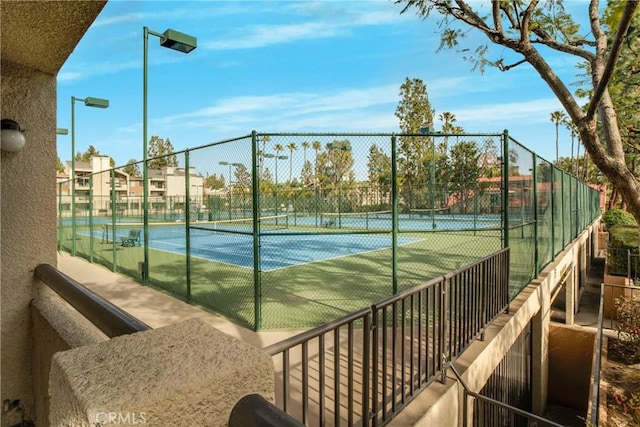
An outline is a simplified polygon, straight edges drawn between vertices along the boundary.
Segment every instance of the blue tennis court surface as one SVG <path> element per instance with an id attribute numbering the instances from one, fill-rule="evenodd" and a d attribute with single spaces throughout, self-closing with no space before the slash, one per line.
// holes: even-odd
<path id="1" fill-rule="evenodd" d="M 261 260 L 260 271 L 267 271 L 359 254 L 384 249 L 391 248 L 391 236 L 365 235 L 358 235 L 356 240 L 353 235 L 345 234 L 322 235 L 302 234 L 300 235 L 264 235 L 260 237 L 261 253 Z M 191 255 L 206 259 L 253 269 L 253 243 L 252 236 L 222 233 L 208 233 L 198 236 L 196 232 L 191 238 Z M 182 254 L 186 254 L 186 245 L 184 240 L 163 238 L 155 239 L 150 229 L 150 248 Z M 420 240 L 414 238 L 398 237 L 398 246 Z"/>

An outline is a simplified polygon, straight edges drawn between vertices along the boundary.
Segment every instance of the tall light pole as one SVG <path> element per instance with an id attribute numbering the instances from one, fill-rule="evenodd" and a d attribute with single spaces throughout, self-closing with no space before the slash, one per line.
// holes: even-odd
<path id="1" fill-rule="evenodd" d="M 57 244 L 58 250 L 62 249 L 61 244 L 62 246 L 62 231 L 63 227 L 62 206 L 62 186 L 57 183 L 56 189 L 58 196 L 58 240 Z M 69 131 L 65 128 L 56 128 L 56 135 L 67 135 Z"/>
<path id="2" fill-rule="evenodd" d="M 264 154 L 263 157 L 268 158 L 275 158 L 275 216 L 277 217 L 278 213 L 278 159 L 283 160 L 289 159 L 288 158 L 288 156 L 284 155 Z M 276 225 L 277 223 L 277 218 L 276 219 Z"/>
<path id="3" fill-rule="evenodd" d="M 109 101 L 105 99 L 91 97 L 83 98 L 77 98 L 73 96 L 71 98 L 71 172 L 70 176 L 71 180 L 71 199 L 72 221 L 72 244 L 71 255 L 76 256 L 76 233 L 75 188 L 76 177 L 75 176 L 75 102 L 80 101 L 84 102 L 85 106 L 104 109 L 109 107 Z"/>
<path id="4" fill-rule="evenodd" d="M 338 204 L 337 208 L 338 212 L 338 227 L 341 227 L 341 195 L 342 167 L 343 160 L 340 155 L 340 158 L 336 159 L 336 163 L 334 169 L 336 175 L 335 182 L 336 187 L 337 185 L 338 199 Z M 347 152 L 352 150 L 350 143 L 347 141 L 335 141 L 326 145 L 329 150 L 338 150 Z"/>
<path id="5" fill-rule="evenodd" d="M 147 129 L 148 71 L 148 42 L 149 34 L 160 38 L 160 45 L 165 47 L 185 53 L 189 53 L 197 47 L 197 38 L 168 28 L 164 33 L 154 32 L 144 25 L 143 30 L 143 226 L 144 230 L 143 235 L 144 248 L 143 279 L 143 284 L 147 284 L 148 280 L 149 262 L 149 251 L 148 246 L 149 242 L 148 217 L 148 178 L 147 155 L 148 151 L 147 144 Z"/>
<path id="6" fill-rule="evenodd" d="M 220 161 L 219 164 L 224 166 L 228 165 L 229 167 L 229 171 L 228 186 L 227 184 L 228 190 L 227 189 L 228 199 L 228 205 L 229 217 L 230 221 L 232 219 L 231 208 L 231 182 L 232 167 L 234 167 L 245 166 L 241 163 L 232 163 L 224 161 Z"/>

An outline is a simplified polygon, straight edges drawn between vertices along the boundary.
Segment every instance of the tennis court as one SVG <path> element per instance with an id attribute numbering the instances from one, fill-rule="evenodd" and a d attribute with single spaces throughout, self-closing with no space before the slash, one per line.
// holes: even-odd
<path id="1" fill-rule="evenodd" d="M 391 248 L 392 244 L 392 235 L 360 235 L 355 240 L 353 234 L 347 233 L 314 234 L 302 232 L 294 234 L 275 234 L 276 229 L 272 228 L 270 233 L 263 234 L 260 238 L 260 247 L 264 254 L 260 259 L 260 271 L 270 271 L 284 268 Z M 254 268 L 254 246 L 253 235 L 249 233 L 252 219 L 197 223 L 190 227 L 190 255 L 217 262 L 248 268 Z M 181 224 L 163 223 L 149 226 L 149 248 L 157 250 L 171 252 L 185 256 L 187 247 L 185 225 Z M 129 230 L 142 230 L 143 224 L 138 223 L 120 223 L 116 225 L 115 241 L 119 242 L 128 235 Z M 110 243 L 113 239 L 113 235 L 110 231 L 112 226 L 107 224 L 98 231 L 94 231 L 94 239 L 99 235 L 103 243 Z M 398 237 L 398 245 L 416 242 L 418 238 Z M 279 221 L 282 230 L 286 227 L 287 216 L 280 216 Z M 276 218 L 269 218 L 275 223 Z"/>
<path id="2" fill-rule="evenodd" d="M 178 168 L 159 168 L 155 172 L 163 187 L 151 187 L 146 208 L 141 194 L 128 191 L 127 177 L 117 169 L 93 173 L 91 191 L 71 197 L 68 183 L 59 183 L 58 247 L 163 290 L 227 316 L 253 329 L 307 328 L 318 325 L 449 272 L 509 245 L 512 289 L 513 296 L 598 213 L 598 194 L 512 140 L 507 134 L 283 134 L 254 133 L 174 153 Z M 105 193 L 103 183 L 108 172 L 117 190 Z M 482 165 L 459 156 L 461 152 L 484 161 Z M 419 147 L 415 154 L 405 148 Z"/>

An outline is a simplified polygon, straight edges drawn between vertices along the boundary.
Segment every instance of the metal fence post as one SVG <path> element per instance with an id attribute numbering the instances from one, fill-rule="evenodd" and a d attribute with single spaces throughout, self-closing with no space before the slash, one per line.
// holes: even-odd
<path id="1" fill-rule="evenodd" d="M 93 173 L 89 177 L 89 234 L 90 238 L 89 247 L 89 257 L 90 263 L 94 263 L 94 232 L 93 227 L 94 229 L 93 218 L 93 195 L 94 197 L 93 188 Z"/>
<path id="2" fill-rule="evenodd" d="M 392 290 L 393 294 L 398 294 L 398 193 L 397 170 L 397 143 L 396 136 L 392 134 L 391 141 L 391 160 L 392 202 Z"/>
<path id="3" fill-rule="evenodd" d="M 62 183 L 57 183 L 58 191 L 58 249 L 59 251 L 63 249 L 62 243 L 63 235 L 63 226 L 64 224 L 62 212 Z"/>
<path id="4" fill-rule="evenodd" d="M 191 298 L 191 282 L 192 278 L 191 269 L 191 245 L 190 236 L 191 214 L 190 180 L 190 170 L 189 157 L 190 153 L 187 149 L 185 152 L 185 207 L 185 239 L 186 271 L 186 299 L 188 303 Z M 197 202 L 197 193 L 196 195 L 196 204 Z"/>
<path id="5" fill-rule="evenodd" d="M 540 244 L 538 240 L 539 234 L 539 208 L 538 191 L 537 168 L 537 155 L 534 153 L 532 153 L 533 160 L 532 171 L 533 187 L 534 227 L 534 254 L 535 276 L 537 277 L 540 271 L 539 260 L 539 248 Z"/>
<path id="6" fill-rule="evenodd" d="M 257 134 L 254 129 L 251 134 L 252 170 L 252 203 L 253 225 L 253 262 L 254 284 L 254 330 L 258 331 L 261 327 L 261 274 L 260 267 L 261 263 L 260 256 L 260 226 L 259 215 L 260 211 L 259 200 L 259 194 L 258 157 L 258 151 Z"/>
<path id="7" fill-rule="evenodd" d="M 450 310 L 447 309 L 448 300 L 447 295 L 447 285 L 450 281 L 446 279 L 441 282 L 440 303 L 440 313 L 439 320 L 441 349 L 441 376 L 440 381 L 445 384 L 446 380 L 447 361 L 451 353 L 451 335 L 446 336 L 447 318 L 450 314 Z"/>
<path id="8" fill-rule="evenodd" d="M 556 211 L 556 200 L 555 193 L 556 195 L 555 178 L 555 167 L 550 163 L 550 195 L 551 201 L 550 205 L 551 211 L 551 259 L 554 260 L 556 253 L 555 237 Z"/>
<path id="9" fill-rule="evenodd" d="M 112 271 L 115 272 L 117 271 L 117 257 L 116 234 L 116 207 L 114 191 L 115 187 L 115 168 L 110 170 L 110 182 L 111 190 L 109 195 L 111 203 L 111 220 L 112 228 L 111 232 L 112 236 L 111 238 L 112 242 L 112 255 L 113 259 L 112 266 Z"/>
<path id="10" fill-rule="evenodd" d="M 372 323 L 370 328 L 370 332 L 372 336 L 371 347 L 371 376 L 370 383 L 372 388 L 371 397 L 371 415 L 363 412 L 363 418 L 367 420 L 366 424 L 362 425 L 369 425 L 369 421 L 372 417 L 375 425 L 377 425 L 378 398 L 379 380 L 378 382 L 379 370 L 378 358 L 379 342 L 378 332 L 379 320 L 379 314 L 376 306 L 373 306 L 371 310 Z M 386 325 L 382 325 L 382 327 L 386 327 Z"/>
<path id="11" fill-rule="evenodd" d="M 503 165 L 502 176 L 502 190 L 503 202 L 502 210 L 503 214 L 502 217 L 504 234 L 503 239 L 503 248 L 509 247 L 509 174 L 509 139 L 508 130 L 503 130 L 503 146 L 502 161 Z"/>

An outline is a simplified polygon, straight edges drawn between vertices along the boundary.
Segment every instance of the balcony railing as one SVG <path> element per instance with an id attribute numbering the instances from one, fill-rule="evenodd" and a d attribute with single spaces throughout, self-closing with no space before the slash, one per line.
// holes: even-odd
<path id="1" fill-rule="evenodd" d="M 477 338 L 481 338 L 485 327 L 508 308 L 509 249 L 503 249 L 475 263 L 396 295 L 372 306 L 264 349 L 282 369 L 276 389 L 276 403 L 286 412 L 294 416 L 307 425 L 323 425 L 333 418 L 333 425 L 381 425 L 387 423 L 423 389 L 435 380 L 443 380 L 448 363 L 460 354 Z"/>
<path id="2" fill-rule="evenodd" d="M 598 327 L 594 346 L 595 348 L 591 375 L 592 381 L 588 414 L 588 420 L 591 425 L 598 425 L 599 420 L 600 394 L 600 385 L 602 362 L 603 329 L 613 329 L 617 327 L 616 324 L 617 311 L 616 302 L 621 299 L 640 299 L 640 287 L 633 286 L 616 285 L 601 283 L 600 302 L 598 316 Z"/>
<path id="3" fill-rule="evenodd" d="M 35 270 L 35 276 L 53 290 L 106 335 L 110 338 L 151 329 L 148 325 L 117 307 L 58 270 L 49 264 L 39 264 Z"/>
<path id="4" fill-rule="evenodd" d="M 482 425 L 506 425 L 511 426 L 522 425 L 526 425 L 542 427 L 564 427 L 563 425 L 544 418 L 472 391 L 455 368 L 453 365 L 451 368 L 463 387 L 463 427 L 469 426 L 469 398 L 475 399 L 475 411 L 479 411 L 475 416 L 476 420 L 483 420 Z"/>

